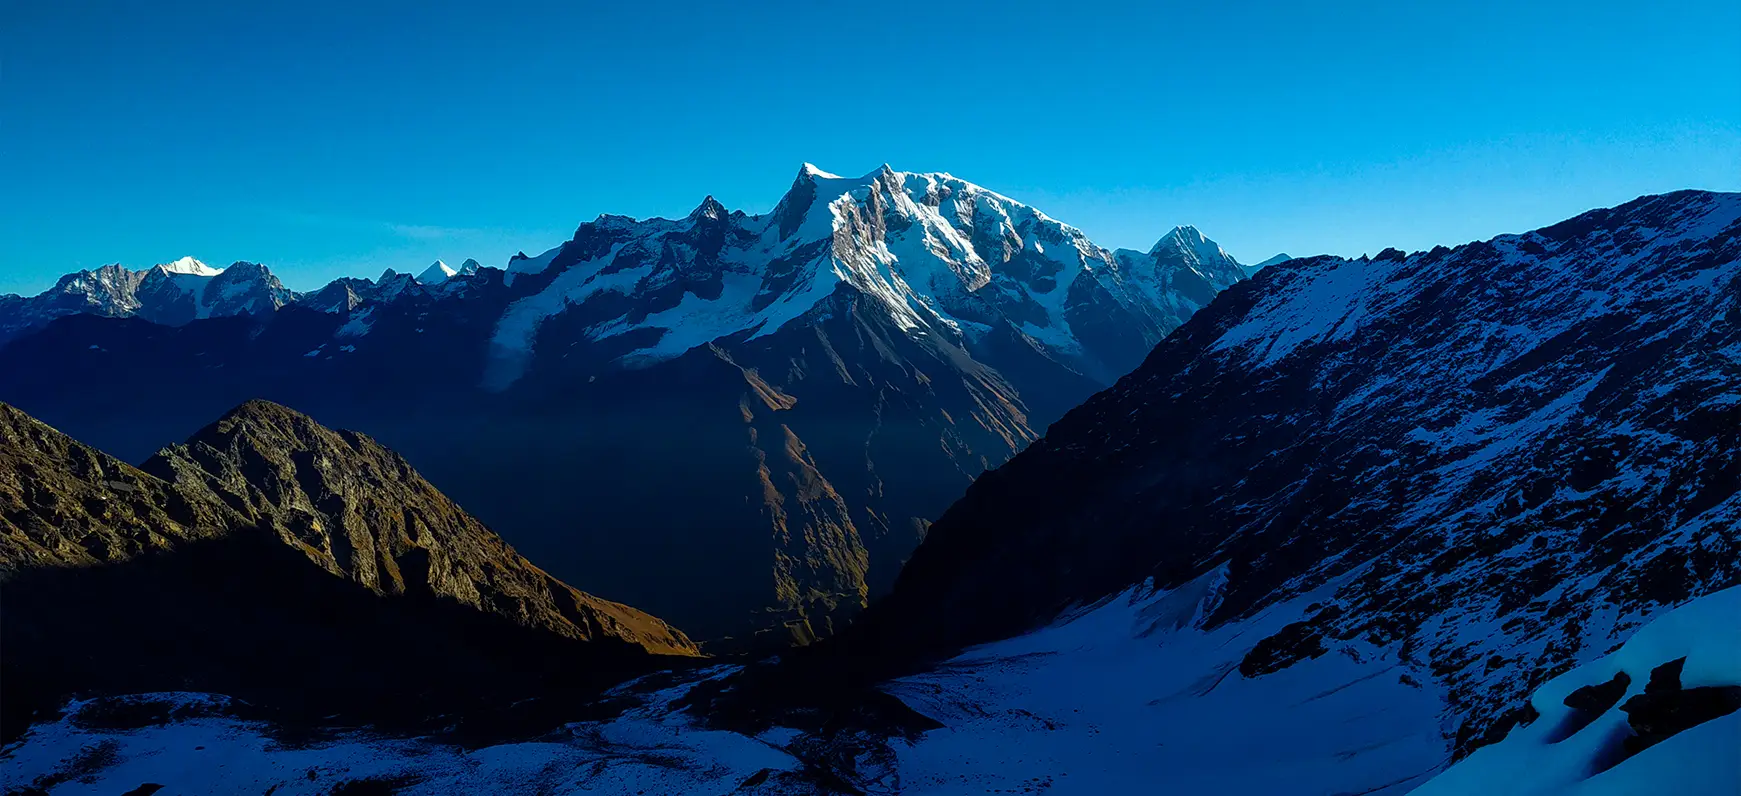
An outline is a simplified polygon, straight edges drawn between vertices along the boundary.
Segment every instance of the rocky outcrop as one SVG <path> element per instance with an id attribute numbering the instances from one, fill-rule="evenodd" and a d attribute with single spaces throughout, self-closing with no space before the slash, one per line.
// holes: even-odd
<path id="1" fill-rule="evenodd" d="M 144 554 L 169 550 L 191 540 L 222 536 L 243 525 L 243 517 L 220 502 L 188 492 L 75 441 L 9 405 L 0 402 L 0 539 L 0 579 L 41 567 L 84 567 L 123 562 Z"/>

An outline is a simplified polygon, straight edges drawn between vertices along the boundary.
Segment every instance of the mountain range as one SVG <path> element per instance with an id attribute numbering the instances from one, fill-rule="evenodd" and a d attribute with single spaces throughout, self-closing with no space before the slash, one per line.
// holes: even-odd
<path id="1" fill-rule="evenodd" d="M 1362 683 L 1350 710 L 1386 703 L 1421 714 L 1364 742 L 1408 758 L 1330 773 L 1376 787 L 1421 782 L 1443 756 L 1460 757 L 1531 721 L 1529 695 L 1554 676 L 1609 652 L 1657 614 L 1741 582 L 1741 257 L 1741 195 L 1689 191 L 1640 199 L 1521 235 L 1424 252 L 1294 259 L 1231 288 L 1167 339 L 1136 370 L 1053 424 L 1044 438 L 974 483 L 940 518 L 888 594 L 832 643 L 771 672 L 767 691 L 739 684 L 734 698 L 766 701 L 810 675 L 837 689 L 843 673 L 870 670 L 873 681 L 918 671 L 927 686 L 985 691 L 967 712 L 1017 708 L 1021 691 L 1069 693 L 1081 709 L 1084 650 L 1124 641 L 1115 676 L 1175 679 L 1195 697 L 1222 688 L 1226 700 L 1305 677 L 1275 696 L 1303 702 L 1241 706 L 1262 713 L 1228 730 L 1312 716 L 1304 704 Z M 1103 634 L 1076 650 L 1002 641 L 1057 622 L 1089 622 Z M 936 670 L 937 662 L 985 643 L 1067 656 L 1055 667 L 973 652 Z M 1155 690 L 1134 680 L 1103 683 L 1126 699 Z M 1155 643 L 1198 651 L 1145 664 Z M 1741 706 L 1711 691 L 1713 716 Z M 1016 761 L 985 754 L 985 776 Z M 1358 792 L 1357 782 L 1340 779 L 1320 792 Z M 1408 751 L 1413 732 L 1428 732 L 1424 750 Z M 1647 666 L 1672 663 L 1664 651 Z"/>
<path id="2" fill-rule="evenodd" d="M 1174 228 L 1147 251 L 1105 249 L 1034 208 L 946 174 L 911 174 L 884 168 L 846 179 L 805 164 L 773 212 L 752 216 L 707 199 L 684 218 L 639 220 L 607 215 L 579 226 L 573 238 L 536 256 L 515 256 L 504 269 L 436 264 L 422 274 L 339 280 L 317 291 L 187 323 L 141 323 L 156 306 L 125 290 L 112 290 L 111 310 L 68 315 L 0 348 L 0 396 L 82 439 L 134 461 L 250 397 L 270 398 L 336 425 L 361 429 L 403 452 L 437 483 L 557 575 L 667 617 L 698 637 L 805 641 L 825 635 L 887 587 L 930 523 L 975 476 L 1019 451 L 1065 411 L 1135 366 L 1156 342 L 1246 274 L 1239 264 L 1193 227 Z M 91 280 L 75 274 L 1 327 L 22 328 L 55 314 L 44 307 Z"/>
<path id="3" fill-rule="evenodd" d="M 1106 793 L 1156 788 L 1237 793 L 1731 794 L 1741 782 L 1741 637 L 1734 632 L 1741 556 L 1741 195 L 1686 191 L 1643 198 L 1525 233 L 1414 253 L 1292 258 L 1246 273 L 1194 230 L 1176 229 L 1148 253 L 1095 250 L 1037 212 L 936 176 L 881 171 L 847 181 L 808 167 L 772 215 L 731 214 L 708 201 L 684 220 L 599 218 L 547 253 L 336 313 L 300 306 L 171 326 L 134 318 L 67 315 L 0 348 L 0 396 L 93 438 L 138 446 L 248 390 L 310 408 L 312 416 L 257 399 L 224 406 L 129 467 L 9 407 L 0 407 L 0 506 L 8 733 L 30 729 L 0 760 L 8 784 L 238 792 Z M 555 557 L 657 601 L 630 609 L 561 584 L 619 596 L 504 542 L 442 494 L 461 490 L 562 538 Z M 1122 349 L 1095 329 L 1162 327 L 1171 305 L 1175 325 L 1113 378 Z M 695 663 L 690 621 L 709 639 L 762 630 L 755 653 Z M 343 416 L 370 433 L 331 431 L 313 419 Z M 772 641 L 814 642 L 763 655 Z"/>
<path id="4" fill-rule="evenodd" d="M 0 293 L 0 344 L 40 328 L 63 316 L 136 317 L 163 325 L 178 326 L 206 318 L 267 315 L 288 304 L 298 303 L 327 312 L 345 313 L 368 301 L 392 301 L 408 289 L 417 292 L 434 289 L 452 276 L 471 276 L 482 267 L 474 260 L 468 260 L 457 270 L 438 260 L 417 276 L 387 270 L 376 280 L 343 277 L 307 294 L 290 290 L 264 265 L 242 261 L 220 269 L 189 256 L 137 271 L 113 264 L 63 275 L 51 289 L 32 297 Z"/>

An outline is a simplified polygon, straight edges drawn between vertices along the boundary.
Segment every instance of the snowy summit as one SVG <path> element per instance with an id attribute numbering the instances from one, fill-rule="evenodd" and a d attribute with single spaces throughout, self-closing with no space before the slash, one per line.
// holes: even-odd
<path id="1" fill-rule="evenodd" d="M 441 260 L 436 260 L 417 277 L 417 281 L 424 284 L 438 284 L 458 274 L 458 270 L 451 267 Z"/>
<path id="2" fill-rule="evenodd" d="M 208 277 L 221 273 L 222 269 L 212 267 L 188 255 L 171 262 L 160 264 L 156 267 L 168 273 Z"/>

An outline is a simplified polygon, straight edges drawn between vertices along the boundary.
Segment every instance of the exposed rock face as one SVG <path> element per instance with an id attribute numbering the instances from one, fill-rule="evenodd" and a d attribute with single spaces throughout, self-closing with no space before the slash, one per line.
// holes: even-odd
<path id="1" fill-rule="evenodd" d="M 0 308 L 6 312 L 0 316 L 0 341 L 8 340 L 31 329 L 39 327 L 58 317 L 75 314 L 89 314 L 113 317 L 130 315 L 138 306 L 132 295 L 146 273 L 129 271 L 117 265 L 108 265 L 92 270 L 80 271 L 61 277 L 51 289 L 33 298 L 10 295 L 0 298 Z"/>
<path id="2" fill-rule="evenodd" d="M 1703 723 L 1741 710 L 1741 685 L 1709 685 L 1683 688 L 1680 675 L 1687 659 L 1683 657 L 1663 664 L 1654 669 L 1644 693 L 1633 696 L 1619 708 L 1627 714 L 1629 724 L 1634 734 L 1625 741 L 1625 753 L 1635 754 L 1679 733 Z"/>
<path id="3" fill-rule="evenodd" d="M 0 404 L 0 583 L 4 591 L 6 733 L 73 692 L 209 689 L 292 709 L 348 711 L 371 720 L 423 718 L 433 711 L 571 687 L 606 685 L 657 665 L 649 654 L 694 655 L 697 649 L 683 634 L 642 612 L 579 592 L 539 570 L 434 489 L 399 457 L 361 434 L 331 431 L 281 406 L 250 401 L 184 445 L 173 446 L 147 463 L 154 476 L 80 444 L 8 405 Z"/>
<path id="4" fill-rule="evenodd" d="M 179 489 L 118 460 L 80 444 L 9 405 L 0 402 L 0 531 L 0 576 L 9 577 L 21 571 L 39 567 L 77 567 L 119 563 L 149 552 L 168 550 L 188 540 L 220 536 L 239 526 L 242 518 L 223 504 Z"/>
<path id="5" fill-rule="evenodd" d="M 1225 566 L 1230 576 L 1209 624 L 1244 618 L 1281 600 L 1328 586 L 1334 596 L 1253 650 L 1238 671 L 1253 678 L 1341 648 L 1378 646 L 1434 673 L 1455 704 L 1464 750 L 1545 678 L 1606 649 L 1660 609 L 1741 581 L 1736 532 L 1741 515 L 1741 195 L 1685 192 L 1642 199 L 1526 234 L 1409 255 L 1392 250 L 1371 259 L 1306 258 L 1268 267 L 1252 282 L 1237 284 L 1160 345 L 1136 371 L 1051 426 L 1044 439 L 981 479 L 933 527 L 892 591 L 843 642 L 847 651 L 923 657 L 1020 632 L 1074 604 L 1090 602 L 1150 578 L 1169 588 Z"/>
<path id="6" fill-rule="evenodd" d="M 381 439 L 555 575 L 671 619 L 699 637 L 804 641 L 826 635 L 888 586 L 929 525 L 981 471 L 1007 460 L 1071 407 L 1134 366 L 1166 334 L 1243 274 L 1236 262 L 1193 228 L 1176 229 L 1148 252 L 1110 251 L 1032 207 L 946 174 L 909 174 L 886 168 L 852 179 L 805 167 L 772 214 L 749 216 L 708 199 L 681 219 L 599 217 L 547 252 L 512 259 L 506 270 L 469 267 L 426 285 L 406 273 L 338 282 L 267 317 L 220 318 L 166 330 L 79 315 L 0 349 L 0 396 L 125 457 L 141 459 L 244 399 L 263 396 Z"/>
<path id="7" fill-rule="evenodd" d="M 270 402 L 250 400 L 183 444 L 165 448 L 141 468 L 191 493 L 231 507 L 252 527 L 273 530 L 280 540 L 330 572 L 384 594 L 421 592 L 443 597 L 532 626 L 582 640 L 610 638 L 635 642 L 652 652 L 692 655 L 696 648 L 681 633 L 645 613 L 580 592 L 537 568 L 422 478 L 404 459 L 363 434 L 328 430 L 306 416 Z"/>

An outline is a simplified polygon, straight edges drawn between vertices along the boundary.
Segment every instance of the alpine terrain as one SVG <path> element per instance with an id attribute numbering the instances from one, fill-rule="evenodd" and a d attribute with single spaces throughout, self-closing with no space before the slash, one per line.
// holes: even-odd
<path id="1" fill-rule="evenodd" d="M 605 217 L 580 225 L 572 239 L 536 256 L 516 256 L 503 269 L 436 263 L 423 273 L 339 280 L 269 312 L 166 325 L 135 311 L 65 316 L 0 348 L 0 396 L 105 450 L 136 461 L 237 403 L 260 396 L 381 439 L 553 574 L 666 617 L 698 638 L 781 644 L 827 636 L 888 586 L 933 521 L 980 472 L 1009 460 L 1066 411 L 1135 367 L 1156 343 L 1245 275 L 1240 265 L 1193 227 L 1174 228 L 1148 251 L 1107 250 L 1039 210 L 946 174 L 903 173 L 887 167 L 848 179 L 805 165 L 772 212 L 751 216 L 707 199 L 682 219 Z"/>
<path id="2" fill-rule="evenodd" d="M 418 793 L 473 791 L 772 793 L 1150 792 L 1307 793 L 1730 794 L 1738 784 L 1732 751 L 1741 740 L 1736 529 L 1741 522 L 1741 195 L 1688 191 L 1640 199 L 1531 232 L 1427 252 L 1289 259 L 1227 288 L 1168 336 L 1131 372 L 1048 426 L 1045 435 L 975 481 L 930 529 L 888 592 L 834 637 L 778 655 L 638 677 L 585 708 L 571 701 L 557 731 L 476 741 L 338 727 L 310 743 L 279 744 L 286 723 L 205 693 L 89 697 L 41 719 L 0 764 L 8 780 L 46 789 L 74 781 L 118 789 L 170 783 L 192 791 L 297 793 L 366 786 Z M 303 421 L 274 406 L 250 404 L 237 412 L 281 418 L 240 436 L 219 425 L 151 460 L 152 477 L 100 458 L 59 477 L 74 527 L 137 527 L 153 505 L 185 525 L 217 512 L 244 514 L 288 546 L 308 532 L 299 497 L 326 494 L 251 464 L 247 446 Z M 974 351 L 970 313 L 933 295 L 852 287 L 843 275 L 787 357 L 847 338 L 840 325 L 895 350 Z M 493 387 L 508 393 L 547 378 L 586 391 L 548 347 L 550 330 L 597 298 L 583 292 L 541 325 L 521 360 L 491 324 Z M 734 372 L 762 398 L 740 400 L 747 437 L 786 428 L 784 462 L 828 463 L 795 443 L 793 392 L 748 368 Z M 667 362 L 725 368 L 783 341 L 753 325 Z M 74 356 L 95 323 L 60 322 L 31 339 L 30 350 Z M 906 302 L 925 334 L 898 334 L 882 325 L 890 302 Z M 995 314 L 1044 361 L 1090 370 Z M 1184 230 L 1164 240 L 1151 264 L 1201 250 Z M 318 537 L 298 554 L 308 571 L 330 570 Z M 353 567 L 349 577 L 390 592 L 391 578 Z M 645 333 L 631 353 L 654 359 L 663 333 Z M 84 490 L 118 490 L 133 503 L 93 502 Z M 187 766 L 194 753 L 234 765 Z M 321 462 L 337 446 L 300 446 Z M 630 367 L 598 380 L 649 377 Z M 1111 254 L 1106 269 L 1146 255 Z M 15 471 L 59 473 L 45 461 Z M 547 273 L 530 265 L 512 283 Z"/>

